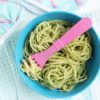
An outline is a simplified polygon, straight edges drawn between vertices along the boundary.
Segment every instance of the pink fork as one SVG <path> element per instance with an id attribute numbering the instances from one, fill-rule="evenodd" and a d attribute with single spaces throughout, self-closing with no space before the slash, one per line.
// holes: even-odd
<path id="1" fill-rule="evenodd" d="M 76 38 L 77 38 L 92 27 L 92 23 L 90 19 L 88 18 L 82 18 L 79 22 L 74 25 L 71 29 L 66 32 L 65 33 L 62 37 L 54 42 L 47 50 L 34 54 L 31 56 L 32 60 L 34 60 L 38 67 L 43 68 L 49 57 L 54 53 L 58 51 L 64 47 L 66 45 Z"/>

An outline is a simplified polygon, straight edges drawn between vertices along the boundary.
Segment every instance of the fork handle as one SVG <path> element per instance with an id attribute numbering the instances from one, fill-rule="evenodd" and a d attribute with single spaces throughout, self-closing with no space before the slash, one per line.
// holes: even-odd
<path id="1" fill-rule="evenodd" d="M 51 47 L 47 50 L 50 56 L 54 53 L 58 51 L 64 47 L 66 45 L 76 38 L 77 38 L 92 27 L 92 22 L 89 18 L 85 17 L 86 18 L 83 18 L 70 29 L 66 32 L 65 33 L 61 38 L 55 41 Z"/>

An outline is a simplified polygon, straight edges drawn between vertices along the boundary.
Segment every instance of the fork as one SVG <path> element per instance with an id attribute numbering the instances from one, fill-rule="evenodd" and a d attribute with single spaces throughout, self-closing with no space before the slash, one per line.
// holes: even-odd
<path id="1" fill-rule="evenodd" d="M 92 27 L 92 22 L 90 18 L 86 17 L 84 18 L 83 18 L 78 22 L 70 29 L 66 32 L 65 33 L 62 37 L 58 39 L 46 50 L 35 54 L 31 55 L 32 60 L 34 60 L 34 61 L 37 65 L 37 67 L 44 68 L 45 65 L 49 57 L 54 53 L 60 50 L 65 46 L 76 38 L 77 38 Z"/>

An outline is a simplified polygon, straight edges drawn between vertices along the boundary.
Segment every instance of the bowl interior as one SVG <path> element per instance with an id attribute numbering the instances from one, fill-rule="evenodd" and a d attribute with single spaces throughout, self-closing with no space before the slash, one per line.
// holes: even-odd
<path id="1" fill-rule="evenodd" d="M 48 97 L 58 98 L 62 98 L 70 96 L 75 95 L 75 94 L 80 92 L 90 84 L 94 79 L 99 69 L 100 61 L 99 62 L 100 56 L 99 57 L 100 53 L 100 42 L 96 33 L 93 29 L 92 27 L 89 31 L 91 38 L 92 51 L 92 55 L 91 59 L 87 61 L 86 66 L 87 71 L 88 75 L 88 80 L 77 85 L 72 91 L 68 92 L 61 92 L 57 90 L 51 90 L 41 85 L 35 81 L 33 81 L 24 74 L 20 69 L 20 63 L 23 57 L 23 49 L 25 41 L 28 35 L 36 26 L 38 24 L 44 21 L 49 20 L 59 19 L 60 20 L 71 21 L 69 22 L 75 23 L 81 19 L 81 18 L 75 15 L 63 12 L 50 12 L 52 13 L 47 13 L 41 16 L 40 16 L 29 23 L 23 30 L 18 40 L 16 48 L 16 61 L 18 72 L 20 73 L 21 77 L 28 86 L 32 89 L 40 94 L 41 94 Z"/>

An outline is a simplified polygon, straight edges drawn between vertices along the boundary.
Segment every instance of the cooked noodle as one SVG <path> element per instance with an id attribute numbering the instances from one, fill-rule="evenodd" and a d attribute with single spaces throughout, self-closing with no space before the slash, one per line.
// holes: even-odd
<path id="1" fill-rule="evenodd" d="M 62 91 L 71 91 L 75 86 L 77 84 L 86 80 L 87 78 L 87 74 L 85 68 L 85 64 L 87 60 L 91 57 L 91 52 L 90 39 L 87 31 L 87 34 L 84 34 L 78 38 L 74 40 L 68 44 L 62 49 L 58 52 L 54 53 L 48 60 L 48 61 L 45 66 L 44 69 L 39 68 L 31 58 L 30 55 L 45 50 L 50 47 L 53 42 L 59 38 L 68 30 L 72 27 L 72 26 L 73 25 L 68 22 L 63 21 L 59 20 L 54 20 L 50 21 L 46 21 L 41 23 L 33 30 L 28 38 L 25 43 L 24 54 L 25 59 L 22 60 L 22 64 L 21 67 L 22 71 L 26 73 L 30 78 L 37 81 L 41 84 L 51 89 L 58 89 Z"/>

